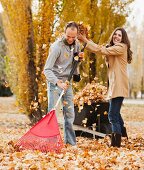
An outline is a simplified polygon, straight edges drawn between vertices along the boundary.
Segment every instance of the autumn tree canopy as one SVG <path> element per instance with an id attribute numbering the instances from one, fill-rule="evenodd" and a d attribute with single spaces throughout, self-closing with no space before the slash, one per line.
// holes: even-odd
<path id="1" fill-rule="evenodd" d="M 19 104 L 22 108 L 22 112 L 29 115 L 32 121 L 37 121 L 36 118 L 40 119 L 47 109 L 46 82 L 43 72 L 43 68 L 47 57 L 50 44 L 55 40 L 55 38 L 63 32 L 65 23 L 71 20 L 78 22 L 82 22 L 90 28 L 89 33 L 91 38 L 94 42 L 102 44 L 107 42 L 110 35 L 116 26 L 124 26 L 128 13 L 128 5 L 134 0 L 127 0 L 123 1 L 119 0 L 75 0 L 71 1 L 65 0 L 27 0 L 23 1 L 19 0 L 0 0 L 4 11 L 2 15 L 5 35 L 7 40 L 7 50 L 6 65 L 7 75 L 10 85 L 16 96 Z M 93 80 L 95 76 L 99 77 L 100 81 L 106 82 L 106 69 L 103 64 L 104 62 L 102 57 L 86 52 L 85 59 L 81 64 L 80 69 L 82 76 L 82 80 L 79 84 L 79 89 Z"/>
<path id="2" fill-rule="evenodd" d="M 63 2 L 62 0 L 61 10 L 59 11 L 60 21 L 60 26 L 58 30 L 63 27 L 66 22 L 73 20 L 78 22 L 82 22 L 90 28 L 89 35 L 90 33 L 90 37 L 95 43 L 102 44 L 106 44 L 112 32 L 116 27 L 120 27 L 124 25 L 126 21 L 126 17 L 128 16 L 129 12 L 128 8 L 129 4 L 134 0 L 127 0 L 123 1 L 119 0 L 80 0 L 82 1 L 76 0 L 70 1 L 64 0 Z M 95 76 L 98 76 L 100 81 L 106 82 L 106 67 L 102 64 L 104 63 L 104 59 L 103 58 L 99 56 L 95 57 L 95 54 L 94 54 L 87 52 L 86 55 L 85 61 L 82 63 L 81 68 L 81 75 L 83 75 L 83 79 L 80 84 L 82 84 L 79 86 L 84 86 L 89 82 L 93 80 Z"/>
<path id="3" fill-rule="evenodd" d="M 7 38 L 7 45 L 8 49 L 7 54 L 7 72 L 9 79 L 10 84 L 13 90 L 16 95 L 23 112 L 30 115 L 31 120 L 38 121 L 34 119 L 36 118 L 40 119 L 43 114 L 46 110 L 46 105 L 44 108 L 44 104 L 46 101 L 46 87 L 43 80 L 43 76 L 42 72 L 44 63 L 46 59 L 50 41 L 51 43 L 52 30 L 54 19 L 54 4 L 55 2 L 44 0 L 46 1 L 39 1 L 39 7 L 36 13 L 32 13 L 32 3 L 30 0 L 22 1 L 21 0 L 13 1 L 2 0 L 1 2 L 4 9 L 3 15 L 3 19 L 5 34 Z"/>

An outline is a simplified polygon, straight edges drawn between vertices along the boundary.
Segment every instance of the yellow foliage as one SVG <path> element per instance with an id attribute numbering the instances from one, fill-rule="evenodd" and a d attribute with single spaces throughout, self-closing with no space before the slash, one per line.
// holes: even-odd
<path id="1" fill-rule="evenodd" d="M 128 5 L 134 0 L 128 0 L 124 1 L 118 0 L 80 0 L 82 1 L 76 0 L 70 1 L 64 0 L 62 5 L 62 9 L 60 12 L 60 26 L 57 30 L 61 30 L 66 22 L 73 20 L 77 22 L 78 22 L 82 21 L 86 26 L 87 24 L 90 28 L 90 38 L 95 42 L 100 44 L 104 44 L 107 42 L 110 35 L 115 28 L 119 26 L 119 27 L 124 25 L 126 20 L 126 16 L 128 15 Z M 79 87 L 83 87 L 85 82 L 91 82 L 94 78 L 96 76 L 100 77 L 100 80 L 106 81 L 106 66 L 102 67 L 101 67 L 104 62 L 103 58 L 98 56 L 98 57 L 88 52 L 85 52 L 86 56 L 85 60 L 80 67 L 81 73 L 83 73 L 83 75 L 88 75 L 88 77 L 86 76 L 82 76 L 82 79 L 80 83 L 79 82 Z"/>
<path id="2" fill-rule="evenodd" d="M 94 42 L 102 44 L 109 40 L 108 38 L 115 27 L 122 26 L 125 22 L 127 14 L 126 7 L 134 0 L 128 0 L 124 1 L 118 0 L 75 0 L 71 1 L 65 0 L 48 0 L 38 1 L 38 9 L 34 13 L 31 9 L 32 5 L 32 0 L 1 0 L 4 11 L 2 15 L 4 24 L 4 29 L 7 40 L 7 48 L 8 64 L 9 70 L 8 74 L 10 85 L 17 97 L 18 102 L 25 113 L 30 115 L 35 114 L 36 109 L 41 115 L 44 109 L 46 111 L 47 106 L 46 82 L 43 72 L 43 68 L 48 54 L 50 44 L 54 41 L 55 36 L 63 32 L 63 28 L 66 22 L 73 20 L 77 22 L 82 22 L 90 28 L 89 33 L 91 38 Z M 82 87 L 93 80 L 95 76 L 101 77 L 100 81 L 105 82 L 106 69 L 102 62 L 104 62 L 102 57 L 97 57 L 89 52 L 86 52 L 85 59 L 80 66 L 80 70 L 82 74 L 82 79 L 77 88 Z"/>
<path id="3" fill-rule="evenodd" d="M 12 0 L 2 0 L 1 2 L 4 9 L 3 15 L 4 28 L 7 39 L 7 45 L 8 49 L 7 54 L 9 61 L 8 65 L 10 68 L 8 73 L 9 81 L 10 79 L 10 84 L 17 98 L 19 104 L 23 110 L 23 112 L 29 115 L 33 115 L 37 110 L 39 114 L 43 114 L 42 113 L 41 109 L 46 111 L 47 107 L 46 92 L 45 90 L 46 86 L 45 82 L 45 78 L 42 72 L 47 57 L 50 44 L 52 40 L 52 36 L 54 24 L 54 20 L 55 12 L 54 7 L 56 0 L 47 1 L 47 0 L 39 1 L 37 13 L 32 14 L 32 10 L 31 9 L 32 5 L 31 0 L 27 0 L 23 1 L 19 0 L 14 1 Z M 40 94 L 44 94 L 41 96 Z"/>

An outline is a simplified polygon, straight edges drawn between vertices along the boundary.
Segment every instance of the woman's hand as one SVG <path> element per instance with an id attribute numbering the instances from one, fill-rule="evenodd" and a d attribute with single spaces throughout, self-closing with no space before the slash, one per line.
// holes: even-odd
<path id="1" fill-rule="evenodd" d="M 83 34 L 78 34 L 78 40 L 79 40 L 86 43 L 88 42 L 88 40 L 84 34 L 82 35 Z"/>

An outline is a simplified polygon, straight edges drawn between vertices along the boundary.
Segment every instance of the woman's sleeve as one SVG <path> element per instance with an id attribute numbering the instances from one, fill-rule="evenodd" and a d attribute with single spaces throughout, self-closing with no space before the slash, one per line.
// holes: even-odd
<path id="1" fill-rule="evenodd" d="M 112 55 L 122 55 L 124 52 L 126 47 L 125 44 L 121 43 L 118 43 L 113 46 L 111 46 L 107 48 L 104 46 L 98 45 L 91 41 L 88 41 L 86 48 L 86 49 L 91 51 L 92 52 L 97 54 L 98 53 L 104 55 L 109 55 L 107 56 Z"/>

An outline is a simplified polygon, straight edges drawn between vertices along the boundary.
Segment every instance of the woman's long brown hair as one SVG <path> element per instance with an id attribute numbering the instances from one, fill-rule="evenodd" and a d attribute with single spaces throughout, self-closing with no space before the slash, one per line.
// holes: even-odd
<path id="1" fill-rule="evenodd" d="M 122 33 L 122 41 L 121 42 L 127 45 L 127 62 L 130 64 L 132 60 L 132 55 L 133 53 L 130 48 L 130 46 L 131 48 L 130 43 L 127 33 L 124 28 L 117 27 L 119 28 L 116 28 L 112 34 L 110 41 L 110 46 L 113 46 L 114 45 L 113 40 L 113 36 L 117 30 L 120 30 Z"/>

